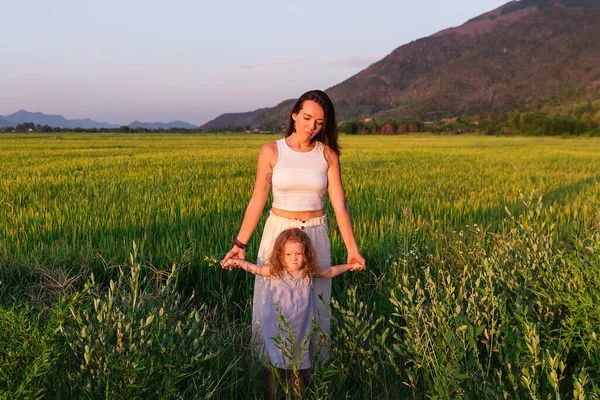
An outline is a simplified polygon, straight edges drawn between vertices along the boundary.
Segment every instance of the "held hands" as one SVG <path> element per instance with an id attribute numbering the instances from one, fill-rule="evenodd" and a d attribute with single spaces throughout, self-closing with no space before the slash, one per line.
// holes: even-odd
<path id="1" fill-rule="evenodd" d="M 353 264 L 357 263 L 361 265 L 362 267 L 363 268 L 351 269 L 351 271 L 352 271 L 364 269 L 366 268 L 366 265 L 364 257 L 357 251 L 353 252 L 349 252 L 348 255 L 348 259 L 347 263 L 349 264 Z"/>
<path id="2" fill-rule="evenodd" d="M 222 267 L 225 269 L 231 270 L 233 268 L 241 268 L 246 261 L 244 259 L 234 258 L 230 258 L 225 261 L 221 262 Z"/>
<path id="3" fill-rule="evenodd" d="M 352 262 L 348 264 L 350 265 L 349 271 L 356 271 L 365 270 L 366 268 L 366 267 L 364 263 L 356 262 Z"/>
<path id="4" fill-rule="evenodd" d="M 232 246 L 234 247 L 228 252 L 224 258 L 220 263 L 222 267 L 222 268 L 230 270 L 234 267 L 240 266 L 238 265 L 228 265 L 228 261 L 232 259 L 237 259 L 241 261 L 245 260 L 245 250 L 240 248 L 236 246 Z"/>

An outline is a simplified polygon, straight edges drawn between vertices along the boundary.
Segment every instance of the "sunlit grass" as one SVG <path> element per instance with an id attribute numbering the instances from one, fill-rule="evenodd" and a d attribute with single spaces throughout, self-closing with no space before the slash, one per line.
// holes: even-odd
<path id="1" fill-rule="evenodd" d="M 272 136 L 156 135 L 38 135 L 34 136 L 3 136 L 0 140 L 0 235 L 5 238 L 0 245 L 1 263 L 33 264 L 40 263 L 98 266 L 97 254 L 109 259 L 126 257 L 131 242 L 136 239 L 150 262 L 160 265 L 185 257 L 198 265 L 205 255 L 221 255 L 240 224 L 251 190 L 258 151 Z M 409 207 L 418 227 L 439 224 L 457 229 L 467 224 L 477 223 L 495 228 L 506 215 L 504 208 L 517 206 L 519 193 L 537 192 L 548 205 L 554 205 L 553 217 L 563 231 L 583 226 L 594 218 L 599 199 L 600 141 L 538 138 L 437 137 L 343 137 L 343 178 L 358 240 L 375 262 L 384 255 L 371 251 L 392 251 L 403 229 L 412 229 L 402 222 L 401 210 Z M 344 250 L 333 221 L 330 217 L 335 257 L 342 257 Z M 256 251 L 259 235 L 254 235 L 250 252 Z"/>

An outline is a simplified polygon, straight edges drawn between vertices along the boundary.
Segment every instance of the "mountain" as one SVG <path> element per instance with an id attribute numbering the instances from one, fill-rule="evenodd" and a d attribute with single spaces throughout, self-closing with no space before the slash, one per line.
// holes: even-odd
<path id="1" fill-rule="evenodd" d="M 89 129 L 97 128 L 104 129 L 119 128 L 119 125 L 99 122 L 89 119 L 67 119 L 61 115 L 49 115 L 38 112 L 33 113 L 24 110 L 20 110 L 15 113 L 5 116 L 0 116 L 0 127 L 13 126 L 24 123 L 33 123 L 37 125 L 47 125 L 51 127 L 67 128 L 72 129 L 76 128 Z M 173 128 L 196 129 L 197 126 L 181 121 L 175 121 L 167 123 L 158 122 L 154 123 L 134 121 L 128 126 L 132 128 L 161 129 L 169 130 Z"/>
<path id="2" fill-rule="evenodd" d="M 140 127 L 148 129 L 162 129 L 167 130 L 176 128 L 191 129 L 197 129 L 198 127 L 189 123 L 177 120 L 169 123 L 155 122 L 155 123 L 135 121 L 128 125 L 131 128 L 136 128 Z"/>
<path id="3" fill-rule="evenodd" d="M 511 3 L 473 19 L 457 28 L 448 29 L 398 48 L 385 58 L 328 91 L 340 109 L 340 119 L 373 116 L 380 119 L 413 116 L 441 116 L 505 111 L 513 108 L 536 109 L 552 99 L 574 91 L 585 89 L 600 79 L 600 1 L 578 0 L 525 0 Z"/>
<path id="4" fill-rule="evenodd" d="M 262 108 L 254 111 L 241 113 L 231 113 L 223 114 L 199 127 L 203 130 L 209 130 L 219 128 L 223 128 L 239 126 L 248 126 L 253 129 L 258 127 L 258 120 L 260 116 L 269 109 L 267 108 Z"/>
<path id="5" fill-rule="evenodd" d="M 77 128 L 89 129 L 94 128 L 115 128 L 120 127 L 117 125 L 94 121 L 90 119 L 67 119 L 61 115 L 47 115 L 40 112 L 33 113 L 24 110 L 20 110 L 15 113 L 5 116 L 0 116 L 0 126 L 13 126 L 19 124 L 31 122 L 37 125 L 47 125 L 51 127 L 70 128 L 70 129 Z"/>
<path id="6" fill-rule="evenodd" d="M 517 108 L 521 110 L 539 109 L 549 102 L 556 102 L 563 98 L 586 97 L 586 93 L 600 83 L 600 20 L 600 0 L 523 0 L 512 2 L 470 20 L 458 27 L 447 29 L 399 47 L 386 57 L 346 80 L 326 90 L 336 106 L 338 120 L 371 117 L 379 119 L 392 118 L 433 118 L 466 114 L 496 113 Z M 289 100 L 269 109 L 255 111 L 254 119 L 249 124 L 278 126 L 285 123 L 293 100 Z M 228 114 L 231 121 L 241 114 Z"/>

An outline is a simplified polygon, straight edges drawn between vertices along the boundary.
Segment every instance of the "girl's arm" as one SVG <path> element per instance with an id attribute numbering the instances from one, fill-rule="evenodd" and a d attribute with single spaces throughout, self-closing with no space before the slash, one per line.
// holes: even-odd
<path id="1" fill-rule="evenodd" d="M 253 274 L 258 275 L 265 277 L 270 277 L 270 272 L 269 274 L 270 269 L 269 265 L 258 266 L 242 259 L 229 258 L 225 263 L 224 267 L 229 267 L 229 269 L 236 267 L 244 269 L 244 270 Z"/>
<path id="2" fill-rule="evenodd" d="M 348 257 L 348 263 L 358 262 L 364 265 L 366 261 L 359 252 L 354 235 L 349 207 L 346 202 L 341 176 L 341 169 L 338 155 L 326 147 L 325 153 L 328 164 L 328 190 L 329 196 L 336 218 L 340 232 L 347 249 Z"/>
<path id="3" fill-rule="evenodd" d="M 261 216 L 269 194 L 273 167 L 277 159 L 277 145 L 274 141 L 264 145 L 261 150 L 258 158 L 255 184 L 252 196 L 246 209 L 243 221 L 236 239 L 242 243 L 247 244 Z M 221 264 L 224 268 L 228 259 L 233 258 L 245 259 L 245 250 L 235 245 L 234 245 L 221 262 Z"/>
<path id="4" fill-rule="evenodd" d="M 352 263 L 340 265 L 333 266 L 326 268 L 321 269 L 317 272 L 316 276 L 320 278 L 332 278 L 341 274 L 348 271 L 353 271 L 364 270 L 366 267 L 362 264 L 358 262 L 352 262 Z"/>

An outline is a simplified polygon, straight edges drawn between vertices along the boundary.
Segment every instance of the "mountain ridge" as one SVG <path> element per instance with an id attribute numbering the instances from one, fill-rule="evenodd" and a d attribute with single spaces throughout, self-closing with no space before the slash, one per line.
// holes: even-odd
<path id="1" fill-rule="evenodd" d="M 121 125 L 95 121 L 89 118 L 81 119 L 68 119 L 61 115 L 55 114 L 45 114 L 41 112 L 31 112 L 21 109 L 14 113 L 4 116 L 0 115 L 0 127 L 8 127 L 26 123 L 33 123 L 37 125 L 46 125 L 55 128 L 59 128 L 74 129 L 78 128 L 85 129 L 112 129 L 119 128 Z M 165 129 L 165 130 L 177 128 L 190 129 L 196 129 L 197 126 L 186 122 L 177 120 L 168 123 L 158 122 L 146 122 L 134 121 L 127 126 L 132 128 L 159 129 Z"/>
<path id="2" fill-rule="evenodd" d="M 33 123 L 37 125 L 47 125 L 53 127 L 74 129 L 75 128 L 89 129 L 94 128 L 106 128 L 108 129 L 118 127 L 117 125 L 94 121 L 88 118 L 84 119 L 66 119 L 63 115 L 50 114 L 46 114 L 39 112 L 31 112 L 21 109 L 14 113 L 4 116 L 0 116 L 0 120 L 5 120 L 5 125 L 0 124 L 1 127 L 13 126 L 17 124 L 29 123 Z"/>
<path id="3" fill-rule="evenodd" d="M 237 113 L 225 113 L 210 121 L 202 125 L 200 129 L 207 130 L 218 128 L 226 128 L 230 126 L 246 126 L 253 129 L 258 127 L 257 117 L 270 108 L 261 108 L 253 111 Z"/>
<path id="4" fill-rule="evenodd" d="M 327 90 L 337 106 L 339 102 L 341 119 L 366 116 L 396 118 L 433 115 L 448 116 L 486 112 L 501 112 L 515 107 L 534 108 L 568 90 L 577 89 L 577 81 L 566 85 L 558 77 L 565 75 L 564 67 L 575 68 L 577 62 L 564 63 L 567 58 L 572 60 L 600 53 L 600 46 L 596 45 L 593 50 L 578 51 L 577 45 L 586 42 L 586 35 L 580 32 L 591 26 L 593 32 L 600 32 L 600 14 L 597 7 L 590 19 L 589 11 L 578 7 L 564 7 L 560 1 L 524 0 L 509 3 L 455 28 L 447 29 L 397 48 L 389 55 L 349 79 Z M 543 80 L 551 85 L 534 85 L 537 80 Z M 600 58 L 595 55 L 593 65 L 600 66 Z M 587 39 L 599 36 L 588 33 Z M 588 81 L 579 73 L 580 81 Z M 487 22 L 487 27 L 481 28 Z"/>
<path id="5" fill-rule="evenodd" d="M 384 58 L 345 80 L 325 90 L 335 104 L 338 120 L 373 118 L 380 119 L 431 118 L 505 112 L 512 109 L 533 110 L 570 93 L 581 91 L 600 79 L 600 41 L 592 39 L 600 36 L 600 2 L 596 0 L 523 0 L 509 2 L 502 6 L 473 18 L 458 27 L 448 28 L 398 47 Z M 283 109 L 287 101 L 257 114 L 254 123 L 278 127 L 285 122 L 290 108 Z M 236 113 L 228 113 L 232 119 Z"/>

